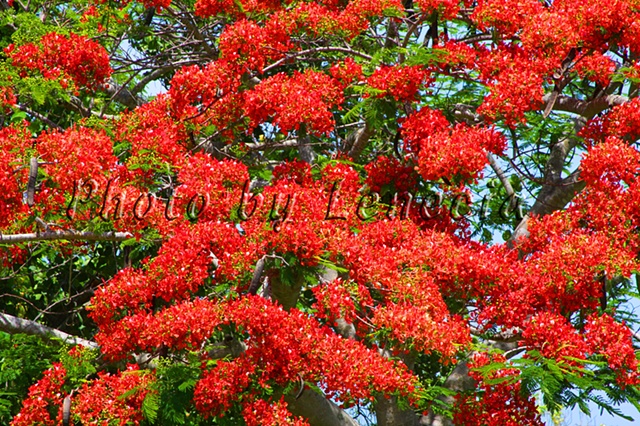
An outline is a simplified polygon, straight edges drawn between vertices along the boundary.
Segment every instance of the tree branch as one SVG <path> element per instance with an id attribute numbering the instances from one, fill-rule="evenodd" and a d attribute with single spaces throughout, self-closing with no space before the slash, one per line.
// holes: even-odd
<path id="1" fill-rule="evenodd" d="M 524 217 L 517 226 L 510 240 L 510 244 L 528 236 L 528 221 L 534 216 L 543 216 L 564 208 L 574 197 L 578 193 L 586 186 L 585 182 L 581 180 L 579 171 L 575 171 L 568 177 L 564 179 L 559 183 L 554 185 L 544 185 L 532 208 Z"/>
<path id="2" fill-rule="evenodd" d="M 249 288 L 248 293 L 254 295 L 256 294 L 260 286 L 261 282 L 261 278 L 264 270 L 265 264 L 265 255 L 257 261 L 253 276 Z"/>
<path id="3" fill-rule="evenodd" d="M 140 98 L 123 86 L 118 85 L 114 80 L 110 80 L 109 82 L 103 85 L 102 89 L 115 101 L 131 109 L 134 109 L 140 105 L 145 101 Z"/>
<path id="4" fill-rule="evenodd" d="M 297 416 L 301 416 L 306 419 L 311 426 L 358 426 L 357 422 L 342 409 L 323 395 L 309 389 L 305 389 L 297 399 L 295 395 L 285 394 L 284 398 L 291 413 Z"/>
<path id="5" fill-rule="evenodd" d="M 369 61 L 372 61 L 373 58 L 369 55 L 365 53 L 354 50 L 347 47 L 329 46 L 322 46 L 296 52 L 292 52 L 284 57 L 267 66 L 263 69 L 263 73 L 275 68 L 280 65 L 285 63 L 291 59 L 308 54 L 322 52 L 338 52 L 347 54 L 357 56 Z"/>
<path id="6" fill-rule="evenodd" d="M 98 345 L 94 342 L 86 340 L 40 324 L 34 321 L 22 319 L 5 313 L 0 313 L 0 330 L 12 334 L 16 334 L 21 333 L 38 336 L 45 338 L 57 338 L 62 340 L 65 344 L 74 345 L 80 345 L 94 349 L 98 349 Z"/>
<path id="7" fill-rule="evenodd" d="M 309 164 L 313 164 L 316 157 L 314 152 L 310 145 L 310 138 L 305 129 L 304 126 L 300 126 L 299 135 L 297 139 L 298 152 L 300 160 L 305 162 Z"/>
<path id="8" fill-rule="evenodd" d="M 592 118 L 599 113 L 609 108 L 626 103 L 629 99 L 625 96 L 613 94 L 599 97 L 590 101 L 584 101 L 564 95 L 558 95 L 553 92 L 546 94 L 543 98 L 543 111 L 552 106 L 551 110 L 568 112 L 582 116 L 587 120 Z M 464 104 L 458 103 L 453 106 L 453 113 L 457 120 L 463 121 L 470 125 L 481 123 L 485 118 L 481 115 L 476 113 L 474 107 Z"/>
<path id="9" fill-rule="evenodd" d="M 13 234 L 7 235 L 0 234 L 0 244 L 14 244 L 26 242 L 63 240 L 72 241 L 124 241 L 133 237 L 133 234 L 126 232 L 110 232 L 99 234 L 91 232 L 79 232 L 71 230 L 63 230 L 59 231 L 49 231 L 42 233 Z"/>
<path id="10" fill-rule="evenodd" d="M 569 112 L 585 117 L 587 119 L 591 119 L 597 114 L 609 108 L 626 103 L 629 99 L 627 97 L 620 95 L 611 95 L 599 97 L 590 101 L 584 101 L 563 95 L 558 95 L 553 106 L 553 110 Z M 546 108 L 550 103 L 554 102 L 554 92 L 546 94 L 543 99 Z"/>
<path id="11" fill-rule="evenodd" d="M 21 110 L 34 117 L 40 120 L 47 125 L 52 128 L 61 131 L 64 129 L 56 123 L 51 120 L 47 117 L 33 110 L 22 104 L 15 105 Z"/>
<path id="12" fill-rule="evenodd" d="M 545 182 L 533 206 L 520 222 L 516 228 L 509 242 L 510 245 L 529 235 L 528 230 L 528 222 L 532 216 L 543 216 L 564 208 L 573 198 L 573 197 L 585 187 L 585 183 L 580 180 L 580 173 L 578 169 L 565 179 L 561 178 L 567 156 L 576 145 L 579 139 L 570 135 L 553 144 L 549 157 L 545 166 L 545 174 L 544 178 Z M 574 131 L 577 133 L 587 121 L 584 117 L 579 117 L 575 122 Z"/>
<path id="13" fill-rule="evenodd" d="M 395 396 L 389 397 L 382 395 L 376 397 L 375 406 L 377 425 L 382 426 L 395 426 L 399 425 L 410 426 L 418 425 L 419 418 L 412 409 L 401 407 L 398 403 L 398 398 Z M 411 352 L 398 355 L 397 357 L 404 363 L 409 370 L 414 370 L 415 366 L 415 353 Z M 392 353 L 387 349 L 379 349 L 379 353 L 386 358 L 392 358 Z"/>
<path id="14" fill-rule="evenodd" d="M 175 12 L 171 7 L 167 7 L 166 9 L 169 14 L 179 21 L 184 24 L 187 29 L 192 33 L 193 37 L 200 42 L 198 46 L 202 48 L 207 54 L 210 59 L 215 59 L 219 56 L 217 50 L 208 44 L 205 37 L 200 31 L 194 17 L 188 12 L 183 15 Z M 181 12 L 185 12 L 181 5 L 177 5 L 181 10 Z"/>
<path id="15" fill-rule="evenodd" d="M 511 204 L 516 201 L 514 198 L 516 194 L 509 180 L 502 169 L 500 167 L 491 153 L 488 153 L 487 155 L 490 165 L 496 174 L 506 191 L 508 196 L 513 200 Z"/>
<path id="16" fill-rule="evenodd" d="M 364 127 L 359 128 L 351 134 L 350 134 L 345 143 L 345 150 L 348 154 L 355 162 L 364 150 L 369 140 L 374 133 L 369 124 L 365 123 Z"/>

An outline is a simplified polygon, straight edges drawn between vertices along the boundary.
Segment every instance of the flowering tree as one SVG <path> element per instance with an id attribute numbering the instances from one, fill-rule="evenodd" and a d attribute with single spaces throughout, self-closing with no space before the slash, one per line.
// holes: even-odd
<path id="1" fill-rule="evenodd" d="M 640 249 L 640 99 L 640 5 L 637 1 L 429 0 L 216 1 L 212 0 L 74 1 L 0 1 L 2 128 L 0 132 L 0 347 L 0 418 L 14 425 L 105 424 L 353 425 L 373 419 L 379 425 L 541 425 L 540 407 L 552 412 L 576 406 L 588 412 L 588 400 L 613 413 L 622 400 L 638 405 L 640 384 L 633 326 L 638 319 L 624 304 L 638 293 L 633 279 Z"/>

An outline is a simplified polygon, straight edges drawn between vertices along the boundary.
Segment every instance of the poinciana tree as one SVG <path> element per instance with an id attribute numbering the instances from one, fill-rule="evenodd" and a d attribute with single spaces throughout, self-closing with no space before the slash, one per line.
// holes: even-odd
<path id="1" fill-rule="evenodd" d="M 614 413 L 619 402 L 640 400 L 634 314 L 624 304 L 637 294 L 632 276 L 638 268 L 640 200 L 640 100 L 640 3 L 630 0 L 497 1 L 399 0 L 307 1 L 0 1 L 3 57 L 0 79 L 3 125 L 0 136 L 1 357 L 0 418 L 13 424 L 143 424 L 352 425 L 373 420 L 379 425 L 541 425 L 540 412 L 578 406 L 587 412 L 589 400 Z"/>

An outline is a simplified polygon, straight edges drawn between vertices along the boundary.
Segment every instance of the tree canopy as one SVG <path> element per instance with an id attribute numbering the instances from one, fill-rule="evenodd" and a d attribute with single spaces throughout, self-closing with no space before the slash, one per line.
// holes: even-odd
<path id="1" fill-rule="evenodd" d="M 185 0 L 101 1 L 1 0 L 0 15 L 0 421 L 15 426 L 64 424 L 353 426 L 358 424 L 503 426 L 543 424 L 541 414 L 576 407 L 588 413 L 593 404 L 615 414 L 623 401 L 640 408 L 637 316 L 627 303 L 638 295 L 640 236 L 640 2 L 636 0 L 302 0 Z"/>

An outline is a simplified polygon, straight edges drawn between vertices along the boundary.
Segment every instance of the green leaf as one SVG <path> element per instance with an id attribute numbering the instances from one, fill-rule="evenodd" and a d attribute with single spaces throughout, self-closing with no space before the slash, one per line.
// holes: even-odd
<path id="1" fill-rule="evenodd" d="M 151 422 L 155 422 L 158 416 L 158 412 L 160 403 L 160 398 L 157 392 L 148 392 L 144 399 L 141 407 L 144 417 Z"/>
<path id="2" fill-rule="evenodd" d="M 11 123 L 19 123 L 27 119 L 27 113 L 23 111 L 18 111 L 11 115 Z"/>

